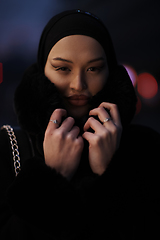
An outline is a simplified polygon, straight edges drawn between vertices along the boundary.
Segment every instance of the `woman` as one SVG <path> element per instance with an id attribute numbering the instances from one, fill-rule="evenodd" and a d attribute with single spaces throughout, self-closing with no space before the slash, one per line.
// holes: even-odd
<path id="1" fill-rule="evenodd" d="M 15 94 L 15 108 L 21 126 L 30 136 L 34 150 L 34 156 L 22 163 L 22 169 L 14 181 L 5 177 L 6 184 L 1 190 L 3 194 L 1 209 L 1 239 L 28 239 L 32 236 L 50 239 L 144 239 L 144 233 L 155 235 L 158 222 L 158 187 L 159 183 L 158 170 L 158 155 L 159 135 L 151 130 L 142 127 L 129 125 L 135 113 L 136 96 L 128 74 L 122 66 L 118 66 L 111 39 L 106 28 L 98 18 L 89 13 L 78 10 L 74 10 L 61 13 L 51 19 L 43 31 L 39 46 L 37 63 L 30 67 L 26 72 Z M 6 159 L 4 141 L 1 141 L 1 155 Z M 157 225 L 151 226 L 153 222 Z"/>

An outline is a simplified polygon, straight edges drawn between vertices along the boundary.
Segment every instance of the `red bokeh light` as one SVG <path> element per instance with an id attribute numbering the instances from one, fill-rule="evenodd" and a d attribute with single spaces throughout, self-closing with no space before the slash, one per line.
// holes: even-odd
<path id="1" fill-rule="evenodd" d="M 150 74 L 146 72 L 144 73 L 142 73 L 138 75 L 138 79 L 137 88 L 138 93 L 144 98 L 146 99 L 150 99 L 154 97 L 157 94 L 158 90 L 158 84 L 155 78 Z"/>

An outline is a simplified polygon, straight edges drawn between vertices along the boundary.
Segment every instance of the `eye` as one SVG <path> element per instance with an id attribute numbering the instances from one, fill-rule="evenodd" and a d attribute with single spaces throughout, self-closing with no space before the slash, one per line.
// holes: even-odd
<path id="1" fill-rule="evenodd" d="M 93 72 L 97 70 L 97 68 L 95 67 L 91 67 L 86 70 L 88 71 L 92 71 Z"/>
<path id="2" fill-rule="evenodd" d="M 67 67 L 56 67 L 56 71 L 61 71 L 66 72 L 64 71 L 69 71 L 71 70 Z"/>
<path id="3" fill-rule="evenodd" d="M 56 71 L 68 72 L 71 71 L 68 67 L 63 67 L 65 66 L 59 67 L 61 66 L 56 66 L 52 65 L 52 66 L 55 70 Z"/>
<path id="4" fill-rule="evenodd" d="M 97 67 L 91 67 L 87 69 L 87 71 L 94 72 L 100 72 L 103 68 L 105 66 L 101 66 Z"/>

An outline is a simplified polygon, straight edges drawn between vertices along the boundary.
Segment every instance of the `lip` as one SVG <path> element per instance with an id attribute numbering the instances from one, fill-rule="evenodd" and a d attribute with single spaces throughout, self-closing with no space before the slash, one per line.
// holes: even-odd
<path id="1" fill-rule="evenodd" d="M 77 106 L 83 106 L 87 105 L 90 98 L 91 97 L 89 97 L 85 95 L 73 95 L 68 97 L 67 98 L 68 102 L 72 105 Z"/>

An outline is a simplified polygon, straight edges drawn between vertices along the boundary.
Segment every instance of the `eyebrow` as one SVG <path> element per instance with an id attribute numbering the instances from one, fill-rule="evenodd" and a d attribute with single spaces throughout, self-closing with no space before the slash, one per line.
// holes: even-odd
<path id="1" fill-rule="evenodd" d="M 57 58 L 53 58 L 53 60 L 62 61 L 66 62 L 73 63 L 72 61 L 65 59 L 64 59 L 60 57 L 55 57 Z"/>
<path id="2" fill-rule="evenodd" d="M 71 60 L 69 60 L 59 57 L 55 57 L 57 58 L 53 58 L 53 60 L 66 62 L 73 63 Z M 104 61 L 106 60 L 102 57 L 101 57 L 88 61 L 88 63 L 92 63 L 98 61 Z"/>
<path id="3" fill-rule="evenodd" d="M 88 63 L 90 63 L 98 61 L 104 61 L 106 60 L 102 57 L 100 57 L 89 61 Z"/>

